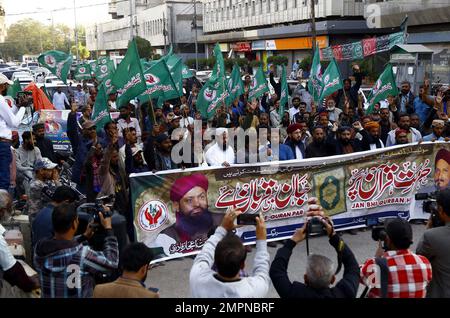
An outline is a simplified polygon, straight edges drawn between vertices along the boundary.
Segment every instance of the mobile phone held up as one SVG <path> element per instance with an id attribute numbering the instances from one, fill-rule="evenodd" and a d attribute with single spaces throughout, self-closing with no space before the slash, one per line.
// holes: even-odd
<path id="1" fill-rule="evenodd" d="M 237 218 L 237 224 L 240 225 L 256 225 L 256 218 L 260 215 L 258 214 L 239 214 Z"/>

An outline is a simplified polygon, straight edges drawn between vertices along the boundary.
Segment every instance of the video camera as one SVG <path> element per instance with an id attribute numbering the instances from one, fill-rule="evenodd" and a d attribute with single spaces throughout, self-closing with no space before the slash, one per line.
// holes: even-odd
<path id="1" fill-rule="evenodd" d="M 436 191 L 437 192 L 425 193 L 417 193 L 415 196 L 415 200 L 420 201 L 424 201 L 422 206 L 423 210 L 424 213 L 428 213 L 431 214 L 432 226 L 435 227 L 443 226 L 445 225 L 440 219 L 437 213 L 437 198 L 438 192 Z"/>
<path id="2" fill-rule="evenodd" d="M 387 236 L 387 234 L 385 228 L 386 223 L 386 219 L 372 218 L 367 218 L 366 221 L 366 226 L 372 229 L 372 239 L 377 242 L 380 241 L 384 241 Z"/>
<path id="3" fill-rule="evenodd" d="M 105 218 L 112 217 L 112 212 L 105 211 L 104 206 L 111 207 L 114 200 L 114 196 L 112 195 L 110 196 L 105 196 L 97 198 L 94 203 L 86 203 L 79 206 L 79 211 L 87 214 L 91 216 L 93 221 L 92 227 L 97 227 L 101 226 L 100 218 L 99 214 L 102 213 Z"/>
<path id="4" fill-rule="evenodd" d="M 32 92 L 28 91 L 21 91 L 17 93 L 17 98 L 16 96 L 15 100 L 17 107 L 30 107 L 33 102 L 32 96 Z"/>

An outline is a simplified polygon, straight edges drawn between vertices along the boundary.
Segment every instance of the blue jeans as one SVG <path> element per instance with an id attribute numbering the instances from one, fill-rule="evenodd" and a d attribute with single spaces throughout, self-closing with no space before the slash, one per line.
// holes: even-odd
<path id="1" fill-rule="evenodd" d="M 8 192 L 10 185 L 10 165 L 12 160 L 11 147 L 10 143 L 8 142 L 0 141 L 0 189 L 7 190 Z"/>

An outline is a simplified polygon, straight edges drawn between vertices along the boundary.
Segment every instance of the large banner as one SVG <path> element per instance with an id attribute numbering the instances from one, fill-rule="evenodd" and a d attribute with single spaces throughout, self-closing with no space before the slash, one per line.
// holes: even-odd
<path id="1" fill-rule="evenodd" d="M 131 189 L 136 239 L 154 249 L 160 260 L 182 257 L 199 251 L 208 237 L 220 223 L 224 213 L 231 208 L 237 208 L 246 213 L 262 213 L 267 223 L 269 241 L 282 240 L 290 237 L 303 223 L 309 197 L 318 197 L 322 206 L 334 221 L 336 229 L 341 230 L 365 226 L 366 219 L 397 216 L 414 219 L 425 219 L 430 216 L 422 212 L 422 202 L 416 202 L 414 198 L 415 193 L 434 192 L 438 187 L 443 188 L 449 186 L 450 144 L 436 142 L 394 147 L 340 156 L 281 162 L 274 164 L 241 165 L 228 168 L 215 168 L 180 170 L 155 174 L 149 173 L 131 175 Z M 246 244 L 255 241 L 255 227 L 247 226 L 236 230 Z"/>
<path id="2" fill-rule="evenodd" d="M 320 50 L 321 54 L 321 60 L 329 60 L 336 59 L 337 61 L 348 60 L 354 60 L 363 59 L 374 54 L 391 50 L 396 44 L 404 44 L 405 40 L 405 35 L 403 31 L 396 33 L 364 39 L 360 41 L 356 42 L 328 47 Z"/>

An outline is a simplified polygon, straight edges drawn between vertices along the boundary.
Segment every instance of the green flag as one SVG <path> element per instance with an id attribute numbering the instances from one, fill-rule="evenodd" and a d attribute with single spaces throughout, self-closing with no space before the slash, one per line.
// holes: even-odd
<path id="1" fill-rule="evenodd" d="M 308 89 L 312 96 L 315 102 L 318 103 L 322 88 L 322 70 L 320 62 L 320 51 L 318 45 L 315 50 L 314 57 L 312 63 L 310 75 L 310 78 L 308 82 Z"/>
<path id="2" fill-rule="evenodd" d="M 333 58 L 330 63 L 328 67 L 323 75 L 322 79 L 323 83 L 322 90 L 321 94 L 319 98 L 319 101 L 321 101 L 343 87 L 338 66 L 334 58 Z"/>
<path id="3" fill-rule="evenodd" d="M 214 83 L 218 81 L 221 82 L 221 85 L 225 86 L 225 76 L 226 78 L 224 62 L 222 52 L 218 43 L 217 43 L 214 48 L 215 64 L 213 70 L 213 71 L 209 80 Z"/>
<path id="4" fill-rule="evenodd" d="M 106 88 L 104 84 L 101 84 L 98 89 L 98 94 L 92 112 L 92 119 L 95 123 L 97 127 L 97 131 L 103 130 L 105 124 L 112 121 L 108 107 Z"/>
<path id="5" fill-rule="evenodd" d="M 120 95 L 117 100 L 117 106 L 119 107 L 126 104 L 132 99 L 138 96 L 146 90 L 146 85 L 135 40 L 131 41 L 126 54 L 123 60 L 119 65 L 112 78 L 112 85 L 116 87 L 117 91 Z"/>
<path id="6" fill-rule="evenodd" d="M 76 71 L 75 79 L 79 81 L 86 80 L 88 80 L 92 78 L 91 73 L 92 72 L 91 69 L 90 64 L 84 63 L 78 65 Z"/>
<path id="7" fill-rule="evenodd" d="M 285 65 L 282 65 L 282 72 L 280 80 L 281 82 L 281 88 L 280 105 L 279 112 L 280 118 L 283 118 L 285 107 L 288 102 L 289 97 L 289 93 L 287 79 L 286 69 Z"/>
<path id="8" fill-rule="evenodd" d="M 91 70 L 92 77 L 93 75 L 94 77 L 97 70 L 98 65 L 98 61 L 93 61 L 89 63 Z"/>
<path id="9" fill-rule="evenodd" d="M 201 113 L 203 118 L 211 119 L 215 115 L 217 107 L 224 103 L 228 96 L 228 92 L 222 89 L 222 85 L 218 82 L 214 84 L 208 81 L 203 87 L 198 96 L 197 103 L 197 108 Z"/>
<path id="10" fill-rule="evenodd" d="M 13 85 L 8 87 L 7 94 L 7 95 L 13 97 L 11 98 L 16 98 L 18 92 L 22 91 L 22 89 L 20 83 L 18 79 L 16 79 Z"/>
<path id="11" fill-rule="evenodd" d="M 228 81 L 228 85 L 227 86 L 229 95 L 227 99 L 227 104 L 230 105 L 234 102 L 234 100 L 240 97 L 244 92 L 244 88 L 240 73 L 239 66 L 236 64 L 234 64 L 230 78 Z"/>
<path id="12" fill-rule="evenodd" d="M 258 67 L 258 69 L 252 81 L 251 86 L 249 92 L 248 100 L 250 101 L 254 98 L 258 98 L 264 94 L 265 92 L 269 92 L 269 90 L 266 79 L 263 72 L 262 67 Z"/>
<path id="13" fill-rule="evenodd" d="M 185 79 L 192 78 L 194 76 L 191 70 L 184 64 L 182 66 L 182 78 Z"/>
<path id="14" fill-rule="evenodd" d="M 182 59 L 178 57 L 174 54 L 168 61 L 167 65 L 170 71 L 173 81 L 174 82 L 179 93 L 178 97 L 182 95 L 183 95 L 183 85 L 182 68 L 183 66 Z"/>
<path id="15" fill-rule="evenodd" d="M 39 56 L 38 59 L 39 63 L 51 71 L 51 73 L 60 79 L 66 84 L 67 82 L 67 77 L 70 71 L 70 68 L 73 60 L 72 56 L 63 52 L 59 51 L 47 51 Z"/>
<path id="16" fill-rule="evenodd" d="M 383 72 L 380 76 L 375 84 L 367 100 L 369 106 L 365 114 L 369 114 L 373 112 L 375 104 L 382 100 L 387 99 L 388 95 L 397 96 L 398 94 L 398 89 L 396 83 L 396 79 L 391 64 L 388 64 Z"/>
<path id="17" fill-rule="evenodd" d="M 165 61 L 161 59 L 155 64 L 150 68 L 144 71 L 144 75 L 146 82 L 147 88 L 145 92 L 138 97 L 141 103 L 146 102 L 150 100 L 150 98 L 156 99 L 162 96 L 164 101 L 167 100 L 174 99 L 179 97 L 179 93 L 173 80 Z"/>
<path id="18" fill-rule="evenodd" d="M 101 82 L 106 78 L 107 78 L 109 74 L 113 73 L 115 69 L 114 64 L 114 62 L 108 58 L 102 58 L 98 60 L 97 68 L 95 74 L 96 79 L 100 82 Z"/>

